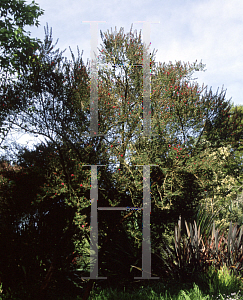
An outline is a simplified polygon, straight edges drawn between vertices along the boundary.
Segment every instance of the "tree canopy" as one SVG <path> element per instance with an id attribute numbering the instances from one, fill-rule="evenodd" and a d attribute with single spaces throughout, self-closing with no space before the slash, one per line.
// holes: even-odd
<path id="1" fill-rule="evenodd" d="M 33 0 L 31 4 L 26 4 L 26 1 L 20 0 L 1 0 L 0 11 L 1 15 L 0 22 L 0 52 L 1 50 L 0 61 L 1 75 L 6 71 L 11 74 L 18 73 L 26 69 L 33 58 L 32 56 L 39 45 L 38 40 L 34 39 L 30 37 L 30 33 L 25 31 L 24 28 L 26 25 L 33 26 L 33 25 L 38 27 L 39 23 L 38 19 L 44 12 Z"/>
<path id="2" fill-rule="evenodd" d="M 2 0 L 0 4 L 0 76 L 1 80 L 0 83 L 0 135 L 1 137 L 0 146 L 6 149 L 2 144 L 7 136 L 10 132 L 11 128 L 10 124 L 6 125 L 6 121 L 9 115 L 13 114 L 21 108 L 25 107 L 25 94 L 28 89 L 28 85 L 22 86 L 18 80 L 19 76 L 25 76 L 29 73 L 32 65 L 34 64 L 38 64 L 38 56 L 36 52 L 42 41 L 30 37 L 30 32 L 25 31 L 25 26 L 38 26 L 39 24 L 38 19 L 44 12 L 33 0 L 31 4 L 26 4 L 26 1 L 18 0 Z"/>

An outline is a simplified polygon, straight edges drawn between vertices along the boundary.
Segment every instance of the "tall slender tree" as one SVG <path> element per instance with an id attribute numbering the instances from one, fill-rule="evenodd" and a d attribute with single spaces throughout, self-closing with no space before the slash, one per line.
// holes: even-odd
<path id="1" fill-rule="evenodd" d="M 229 102 L 225 101 L 225 92 L 214 95 L 204 87 L 200 89 L 198 85 L 190 82 L 193 72 L 203 70 L 203 64 L 184 65 L 179 62 L 167 65 L 162 64 L 157 69 L 152 55 L 151 62 L 151 114 L 152 136 L 148 139 L 142 137 L 142 103 L 143 99 L 142 84 L 142 66 L 143 49 L 140 36 L 135 38 L 131 32 L 126 37 L 122 30 L 118 33 L 102 34 L 103 46 L 100 52 L 100 63 L 113 64 L 113 68 L 103 68 L 101 72 L 101 90 L 104 91 L 104 84 L 106 88 L 99 99 L 101 105 L 99 122 L 101 127 L 101 132 L 107 132 L 103 130 L 102 116 L 116 134 L 109 142 L 110 146 L 109 151 L 111 157 L 116 157 L 115 161 L 120 163 L 120 172 L 114 175 L 120 182 L 120 186 L 125 186 L 132 198 L 133 206 L 141 206 L 142 181 L 138 176 L 142 177 L 142 173 L 131 166 L 131 162 L 135 164 L 159 164 L 159 169 L 154 168 L 151 174 L 153 192 L 156 205 L 163 211 L 169 211 L 174 222 L 180 214 L 191 221 L 190 215 L 193 216 L 197 207 L 197 203 L 205 197 L 205 190 L 211 190 L 210 182 L 213 175 L 212 170 L 217 169 L 217 162 L 212 160 L 209 162 L 206 157 L 202 157 L 203 150 L 210 146 L 201 139 L 206 131 L 211 135 L 214 142 L 210 147 L 211 152 L 223 144 L 222 137 L 229 140 L 230 134 L 227 127 L 218 122 L 219 118 L 227 119 L 223 111 L 231 109 Z M 218 127 L 209 127 L 210 122 L 217 122 Z M 106 104 L 107 109 L 104 114 L 101 113 Z M 129 156 L 130 164 L 125 163 Z M 110 107 L 110 112 L 108 117 L 107 112 Z M 127 174 L 131 174 L 131 181 Z M 233 115 L 233 120 L 237 115 Z"/>

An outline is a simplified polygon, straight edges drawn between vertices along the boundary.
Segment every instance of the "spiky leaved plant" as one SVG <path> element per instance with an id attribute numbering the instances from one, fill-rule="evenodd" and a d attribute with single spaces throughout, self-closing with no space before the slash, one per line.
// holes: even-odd
<path id="1" fill-rule="evenodd" d="M 193 229 L 190 225 L 190 231 L 185 220 L 186 228 L 189 240 L 185 238 L 187 236 L 182 237 L 181 232 L 181 218 L 178 222 L 178 227 L 175 225 L 174 252 L 169 246 L 162 242 L 163 246 L 162 250 L 164 251 L 165 257 L 161 255 L 156 254 L 162 261 L 164 272 L 165 273 L 160 275 L 163 276 L 170 277 L 176 280 L 183 277 L 185 278 L 185 272 L 189 280 L 196 270 L 199 271 L 206 270 L 209 264 L 207 261 L 202 258 L 200 254 L 201 248 L 202 235 L 208 238 L 213 225 L 213 218 L 218 212 L 211 215 L 207 213 L 202 205 L 199 205 L 197 215 L 196 213 Z"/>
<path id="2" fill-rule="evenodd" d="M 224 231 L 221 236 L 219 240 L 219 234 L 218 230 L 215 230 L 215 224 L 213 227 L 212 233 L 212 237 L 210 241 L 206 239 L 206 246 L 204 246 L 204 254 L 207 260 L 212 262 L 217 268 L 222 268 L 225 263 L 228 269 L 233 271 L 233 273 L 237 276 L 242 273 L 243 267 L 242 268 L 243 256 L 243 249 L 242 242 L 243 226 L 237 230 L 237 223 L 234 226 L 232 230 L 232 221 L 230 223 L 227 240 L 224 236 Z"/>
<path id="3" fill-rule="evenodd" d="M 195 279 L 194 275 L 199 272 L 199 273 L 208 271 L 210 265 L 214 265 L 218 269 L 222 268 L 225 263 L 227 268 L 233 270 L 236 275 L 240 272 L 242 273 L 242 266 L 243 257 L 241 240 L 243 231 L 243 225 L 238 238 L 237 237 L 240 227 L 237 232 L 236 224 L 232 230 L 232 223 L 231 221 L 227 241 L 222 234 L 219 240 L 219 229 L 215 230 L 215 224 L 213 220 L 213 215 L 207 217 L 205 211 L 199 209 L 199 213 L 197 215 L 197 223 L 194 219 L 194 227 L 190 223 L 188 228 L 186 220 L 185 223 L 188 237 L 183 239 L 181 233 L 181 220 L 179 219 L 178 224 L 175 228 L 174 251 L 165 244 L 163 250 L 166 255 L 166 259 L 161 258 L 167 268 L 166 274 L 179 281 L 190 280 Z M 209 237 L 209 233 L 212 228 L 212 238 Z M 205 243 L 202 238 L 204 235 Z M 205 222 L 209 220 L 209 224 Z"/>

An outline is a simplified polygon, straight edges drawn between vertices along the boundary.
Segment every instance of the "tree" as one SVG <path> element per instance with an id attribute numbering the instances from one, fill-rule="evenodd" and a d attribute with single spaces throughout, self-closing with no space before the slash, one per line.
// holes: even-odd
<path id="1" fill-rule="evenodd" d="M 220 148 L 216 151 L 209 155 L 215 158 L 218 156 L 222 158 L 222 160 L 219 164 L 221 169 L 215 175 L 215 179 L 211 182 L 214 189 L 210 197 L 205 198 L 206 204 L 212 211 L 220 207 L 225 207 L 216 219 L 216 224 L 223 228 L 228 228 L 231 221 L 238 223 L 240 226 L 242 223 L 242 206 L 240 189 L 242 189 L 242 156 L 240 151 L 242 147 L 240 144 L 242 140 L 242 115 L 240 106 L 233 107 L 231 104 L 231 108 L 226 113 L 227 119 L 223 121 L 231 134 L 231 135 L 225 143 L 225 146 Z M 235 114 L 236 120 L 232 120 Z"/>
<path id="2" fill-rule="evenodd" d="M 24 28 L 27 25 L 32 26 L 34 25 L 38 27 L 39 24 L 38 19 L 44 12 L 33 0 L 31 4 L 26 4 L 26 1 L 10 0 L 11 1 L 2 0 L 0 8 L 1 16 L 0 22 L 1 26 L 0 33 L 0 38 L 1 44 L 0 48 L 1 52 L 0 59 L 1 72 L 6 72 L 10 74 L 20 73 L 27 70 L 28 66 L 33 58 L 31 57 L 34 53 L 34 49 L 38 48 L 39 45 L 38 40 L 29 37 L 30 33 L 25 31 Z"/>
<path id="3" fill-rule="evenodd" d="M 110 156 L 116 156 L 115 151 L 120 154 L 120 167 L 124 159 L 127 145 L 131 146 L 132 160 L 136 162 L 160 163 L 165 165 L 169 163 L 171 174 L 166 173 L 166 168 L 160 171 L 164 178 L 174 174 L 174 180 L 181 181 L 181 177 L 176 175 L 175 167 L 180 172 L 186 172 L 184 179 L 184 187 L 189 178 L 188 169 L 195 179 L 199 176 L 202 181 L 202 169 L 192 165 L 202 163 L 196 162 L 198 153 L 208 146 L 204 144 L 200 145 L 201 138 L 207 124 L 223 111 L 221 107 L 228 108 L 229 104 L 225 101 L 223 92 L 219 95 L 212 95 L 211 91 L 205 91 L 205 95 L 200 98 L 200 94 L 204 89 L 200 90 L 196 84 L 189 85 L 190 77 L 194 70 L 199 70 L 203 68 L 202 64 L 187 67 L 179 62 L 175 65 L 161 66 L 153 71 L 157 75 L 151 76 L 152 93 L 151 98 L 151 119 L 155 129 L 153 133 L 161 134 L 161 138 L 148 140 L 152 145 L 148 147 L 148 141 L 143 141 L 141 137 L 136 144 L 128 140 L 134 138 L 135 126 L 138 133 L 141 128 L 142 96 L 141 83 L 142 69 L 138 67 L 129 69 L 128 65 L 137 64 L 142 64 L 142 48 L 137 39 L 125 40 L 120 30 L 118 34 L 107 34 L 103 42 L 105 46 L 101 50 L 101 62 L 111 63 L 114 61 L 119 64 L 116 67 L 125 73 L 123 77 L 108 69 L 103 69 L 101 83 L 112 90 L 109 103 L 111 110 L 110 116 L 107 121 L 118 135 L 120 127 L 126 128 L 126 134 L 121 143 L 123 147 L 114 142 L 110 142 L 111 146 Z M 127 183 L 132 195 L 132 185 L 127 179 L 127 174 L 123 177 L 119 174 L 121 184 Z M 219 129 L 225 137 L 229 136 L 225 127 Z M 188 134 L 192 128 L 197 136 L 196 143 L 192 135 Z M 200 184 L 201 194 L 207 186 L 205 181 Z M 219 138 L 213 137 L 217 144 L 213 146 L 215 150 L 221 142 Z M 166 202 L 171 195 L 169 191 L 162 197 Z M 135 155 L 138 151 L 140 156 L 135 161 Z M 183 206 L 182 197 L 178 208 Z M 174 188 L 178 194 L 178 183 Z M 121 106 L 120 118 L 117 113 Z M 186 200 L 189 190 L 183 197 Z M 152 58 L 151 67 L 155 65 Z M 179 212 L 173 215 L 177 218 Z M 211 127 L 210 134 L 214 133 Z M 162 200 L 158 195 L 156 199 Z M 175 151 L 180 154 L 177 157 Z M 104 104 L 106 104 L 106 98 L 102 95 L 105 99 Z M 134 191 L 138 190 L 136 185 Z M 164 115 L 160 114 L 161 109 Z M 154 171 L 157 177 L 158 172 Z M 168 185 L 173 186 L 172 182 Z"/>
<path id="4" fill-rule="evenodd" d="M 239 194 L 239 189 L 242 188 L 242 178 L 243 180 L 241 168 L 242 166 L 242 158 L 243 160 L 242 153 L 243 145 L 242 134 L 243 120 L 242 122 L 243 116 L 243 106 L 241 105 L 240 105 L 233 108 L 232 109 L 233 114 L 235 111 L 238 116 L 237 123 L 238 121 L 239 129 L 234 129 L 236 130 L 231 133 L 234 134 L 234 138 L 236 147 L 234 154 L 235 159 L 239 161 L 239 168 L 238 168 L 234 170 L 236 173 L 238 177 L 237 182 L 238 188 L 238 192 Z M 241 201 L 242 203 L 242 191 L 240 195 L 238 194 L 236 201 Z M 232 122 L 234 122 L 233 119 Z M 238 146 L 237 144 L 238 142 Z"/>
<path id="5" fill-rule="evenodd" d="M 0 182 L 1 186 L 0 201 L 0 208 L 1 224 L 0 228 L 1 250 L 0 271 L 4 292 L 10 289 L 12 292 L 20 287 L 20 283 L 26 290 L 31 277 L 34 285 L 33 280 L 40 271 L 40 266 L 34 255 L 37 255 L 34 245 L 36 241 L 35 219 L 33 209 L 31 206 L 31 202 L 39 189 L 39 184 L 41 185 L 43 178 L 40 174 L 36 174 L 18 166 L 13 167 L 7 163 L 3 163 L 1 170 L 1 178 Z M 20 223 L 21 218 L 25 220 L 25 222 Z M 28 192 L 26 195 L 26 187 L 28 187 Z M 29 276 L 30 270 L 32 271 L 30 278 Z M 33 267 L 37 271 L 33 272 Z M 12 276 L 12 271 L 16 275 Z"/>
<path id="6" fill-rule="evenodd" d="M 223 143 L 222 136 L 228 141 L 231 135 L 226 126 L 222 126 L 208 128 L 209 122 L 216 122 L 222 116 L 223 121 L 226 120 L 222 108 L 226 109 L 230 108 L 229 102 L 225 102 L 225 94 L 223 90 L 220 95 L 213 95 L 211 91 L 205 91 L 205 95 L 200 95 L 204 89 L 199 89 L 197 85 L 189 84 L 188 77 L 193 70 L 193 66 L 185 67 L 179 61 L 175 66 L 171 65 L 158 68 L 157 76 L 151 78 L 152 83 L 151 110 L 151 116 L 153 124 L 159 126 L 154 130 L 154 134 L 159 133 L 163 136 L 159 139 L 152 138 L 149 142 L 141 138 L 137 144 L 131 141 L 135 131 L 133 125 L 137 129 L 136 134 L 141 128 L 141 123 L 139 117 L 142 111 L 141 106 L 136 110 L 136 105 L 142 102 L 142 96 L 141 83 L 142 73 L 139 67 L 129 70 L 127 64 L 141 64 L 142 54 L 139 46 L 131 51 L 128 45 L 135 44 L 138 40 L 131 38 L 132 44 L 126 40 L 121 47 L 123 37 L 121 33 L 115 34 L 107 34 L 104 43 L 105 47 L 102 48 L 100 61 L 108 63 L 117 62 L 122 65 L 120 69 L 124 75 L 121 81 L 121 75 L 115 76 L 115 71 L 104 69 L 99 73 L 103 75 L 101 85 L 105 86 L 110 102 L 105 96 L 105 92 L 101 94 L 100 101 L 104 98 L 104 103 L 109 105 L 111 112 L 109 118 L 104 115 L 108 122 L 115 121 L 109 125 L 113 128 L 114 136 L 120 132 L 119 127 L 126 130 L 121 142 L 110 141 L 110 157 L 116 157 L 120 165 L 119 169 L 123 171 L 116 175 L 120 179 L 118 186 L 122 186 L 129 191 L 134 206 L 141 206 L 142 192 L 142 171 L 134 172 L 131 166 L 123 164 L 126 157 L 130 154 L 134 163 L 160 164 L 160 171 L 154 169 L 151 174 L 151 185 L 154 189 L 152 193 L 154 200 L 152 207 L 157 207 L 151 214 L 151 233 L 157 236 L 157 246 L 166 227 L 162 230 L 161 219 L 170 226 L 170 235 L 173 235 L 174 225 L 180 215 L 182 215 L 182 225 L 185 220 L 192 222 L 197 212 L 197 206 L 206 196 L 205 191 L 213 192 L 216 187 L 211 186 L 214 176 L 220 172 L 219 163 L 223 161 L 222 155 L 209 161 L 203 150 L 209 148 L 208 154 L 213 152 Z M 207 129 L 210 134 L 214 143 L 209 146 L 203 139 L 203 134 Z M 125 47 L 128 58 L 130 53 L 130 58 L 141 57 L 136 62 L 126 61 L 123 54 Z M 136 81 L 131 79 L 134 73 L 141 79 Z M 194 70 L 200 70 L 200 65 L 194 66 Z M 153 78 L 157 79 L 158 85 L 154 84 Z M 101 116 L 98 123 L 103 126 Z M 217 180 L 217 187 L 222 184 Z M 128 173 L 124 173 L 124 168 L 128 170 Z M 140 172 L 140 180 L 136 177 Z M 196 134 L 190 133 L 191 128 Z M 125 146 L 131 146 L 129 150 Z M 234 174 L 232 169 L 230 175 Z M 233 115 L 234 120 L 237 115 Z M 127 175 L 132 174 L 131 178 Z"/>
<path id="7" fill-rule="evenodd" d="M 13 126 L 13 122 L 21 111 L 34 112 L 34 107 L 32 104 L 32 99 L 37 95 L 42 95 L 42 93 L 47 93 L 51 96 L 56 97 L 59 95 L 54 89 L 58 90 L 58 84 L 63 81 L 63 74 L 61 77 L 55 70 L 56 66 L 64 59 L 62 55 L 65 50 L 60 53 L 58 48 L 56 51 L 51 51 L 57 43 L 52 46 L 52 30 L 49 35 L 49 27 L 45 28 L 45 38 L 43 43 L 41 42 L 35 56 L 36 58 L 30 62 L 28 72 L 18 78 L 16 82 L 4 86 L 2 101 L 3 110 L 1 116 L 1 125 L 2 137 L 1 146 L 5 141 L 5 144 L 9 144 L 7 140 L 8 134 L 19 129 Z M 8 147 L 5 145 L 3 147 L 6 151 Z M 55 66 L 53 65 L 55 60 Z"/>
<path id="8" fill-rule="evenodd" d="M 38 26 L 39 24 L 38 19 L 43 13 L 39 6 L 33 0 L 31 4 L 26 4 L 26 1 L 10 0 L 11 1 L 2 0 L 0 6 L 0 74 L 1 78 L 0 89 L 0 123 L 1 145 L 11 130 L 11 126 L 6 121 L 9 115 L 13 114 L 20 109 L 26 107 L 24 99 L 24 95 L 28 89 L 28 85 L 22 86 L 16 83 L 18 76 L 29 73 L 31 65 L 38 63 L 38 55 L 35 54 L 40 45 L 40 40 L 36 39 L 30 37 L 30 33 L 25 31 L 24 28 L 26 25 L 33 26 L 33 25 Z"/>
<path id="9" fill-rule="evenodd" d="M 29 151 L 26 149 L 21 150 L 18 157 L 18 165 L 13 167 L 5 162 L 0 172 L 1 176 L 0 184 L 1 188 L 0 199 L 0 209 L 1 223 L 0 230 L 1 250 L 0 271 L 4 289 L 4 293 L 9 287 L 12 293 L 21 290 L 21 285 L 28 296 L 36 297 L 36 293 L 42 285 L 44 291 L 46 287 L 53 288 L 53 284 L 67 286 L 69 294 L 75 287 L 70 285 L 64 275 L 70 270 L 70 265 L 74 255 L 74 245 L 72 241 L 74 236 L 81 238 L 80 229 L 74 224 L 73 220 L 75 216 L 76 210 L 64 201 L 68 197 L 66 188 L 61 185 L 55 187 L 56 191 L 52 193 L 53 177 L 53 162 L 56 152 L 54 147 L 45 147 L 45 145 L 38 145 L 35 151 Z M 45 280 L 48 271 L 52 266 L 56 266 L 54 270 L 55 275 Z M 55 160 L 55 170 L 58 172 L 58 165 Z M 28 187 L 28 193 L 26 193 L 26 187 Z M 62 272 L 57 271 L 61 268 Z M 58 278 L 59 282 L 55 283 Z"/>
<path id="10" fill-rule="evenodd" d="M 66 151 L 67 145 L 64 135 L 61 140 L 56 139 L 56 142 L 53 146 L 51 143 L 53 136 L 52 137 L 51 127 L 55 122 L 51 123 L 57 114 L 58 115 L 58 119 L 55 124 L 60 125 L 54 134 L 58 135 L 58 131 L 62 126 L 62 132 L 66 133 L 67 123 L 70 123 L 70 111 L 73 109 L 68 101 L 72 92 L 72 87 L 69 86 L 70 90 L 67 88 L 63 91 L 62 98 L 57 98 L 61 95 L 56 93 L 55 89 L 66 87 L 63 83 L 63 73 L 56 72 L 55 69 L 60 63 L 60 55 L 57 50 L 56 52 L 51 51 L 53 46 L 51 36 L 49 39 L 49 33 L 47 28 L 46 38 L 42 46 L 39 50 L 39 60 L 36 65 L 33 61 L 30 67 L 30 73 L 24 75 L 19 78 L 16 86 L 21 87 L 25 87 L 22 91 L 20 99 L 25 101 L 27 108 L 19 107 L 15 114 L 10 114 L 8 120 L 8 124 L 14 124 L 17 115 L 26 110 L 28 116 L 32 117 L 30 121 L 34 121 L 29 128 L 29 132 L 33 133 L 37 133 L 38 128 L 43 135 L 49 137 L 49 148 L 52 150 L 56 160 L 56 164 L 51 163 L 48 158 L 48 154 L 45 150 L 45 158 L 48 163 L 46 166 L 45 183 L 41 189 L 42 193 L 40 192 L 34 195 L 30 194 L 29 197 L 24 199 L 29 204 L 24 208 L 31 206 L 30 210 L 23 210 L 23 207 L 19 207 L 19 204 L 24 203 L 21 198 L 22 194 L 18 192 L 20 187 L 18 184 L 18 189 L 17 198 L 14 190 L 9 191 L 10 195 L 5 193 L 5 199 L 2 198 L 3 202 L 8 203 L 10 209 L 11 205 L 11 199 L 13 198 L 17 200 L 18 205 L 15 205 L 17 212 L 11 213 L 15 223 L 21 223 L 21 218 L 24 213 L 24 217 L 33 219 L 33 214 L 36 214 L 36 210 L 43 213 L 47 210 L 57 212 L 57 207 L 62 204 L 57 202 L 61 196 L 65 205 L 71 209 L 67 202 L 69 197 L 68 186 L 70 182 L 72 172 L 69 168 L 74 167 L 69 163 L 70 156 L 69 147 Z M 48 97 L 46 104 L 50 109 L 50 102 L 48 105 L 48 99 L 55 99 L 55 105 L 57 108 L 63 99 L 63 105 L 61 106 L 59 111 L 55 110 L 55 115 L 51 115 L 51 111 L 49 111 L 45 105 L 40 117 L 35 112 L 35 105 L 40 111 L 43 106 L 41 100 L 43 95 Z M 31 169 L 32 179 L 34 179 L 33 173 L 34 165 L 37 164 L 37 170 L 38 168 L 38 155 L 44 151 L 40 149 L 33 154 L 35 163 L 29 159 L 30 154 L 27 150 L 27 154 L 22 157 L 19 163 L 28 162 L 26 167 Z M 60 249 L 62 255 L 65 256 L 62 247 L 58 244 L 49 248 L 49 258 L 51 258 L 54 265 L 59 257 L 60 259 Z M 40 242 L 41 234 L 37 232 L 44 230 L 43 226 L 39 225 L 36 233 L 35 231 L 36 240 Z M 50 193 L 44 188 L 49 184 L 54 187 L 53 194 Z M 61 172 L 59 180 L 55 181 L 55 186 L 52 177 Z M 21 129 L 25 129 L 26 122 L 22 119 L 22 124 L 18 127 Z M 71 241 L 70 233 L 69 235 L 65 237 L 66 244 Z M 50 225 L 50 221 L 48 225 L 45 218 L 42 217 L 41 221 L 47 224 L 46 229 Z M 9 102 L 14 103 L 10 100 L 14 100 L 14 95 L 10 93 Z M 74 216 L 70 217 L 69 223 L 73 226 L 73 220 Z M 39 126 L 36 131 L 30 131 L 35 127 L 37 123 Z M 73 74 L 64 74 L 70 77 L 70 81 L 72 81 Z M 38 254 L 39 259 L 36 258 L 35 264 L 40 262 L 40 255 Z M 56 239 L 52 236 L 50 240 L 56 243 Z M 53 232 L 54 234 L 56 227 L 52 223 Z M 37 96 L 39 101 L 34 102 L 33 99 Z M 88 198 L 89 198 L 89 191 L 84 191 Z M 55 236 L 58 240 L 60 237 L 60 232 Z M 68 63 L 66 63 L 66 70 L 71 72 L 71 69 L 68 70 Z M 40 165 L 44 168 L 43 160 Z M 51 172 L 56 174 L 50 174 L 50 168 L 52 167 Z M 49 262 L 45 261 L 46 266 L 48 266 Z M 22 185 L 23 192 L 27 192 L 26 191 Z M 55 206 L 56 208 L 52 210 L 51 206 Z M 41 200 L 45 200 L 43 206 Z M 56 225 L 62 225 L 58 221 Z M 40 181 L 35 188 L 39 187 Z M 27 234 L 26 239 L 31 237 Z M 57 188 L 57 181 L 59 182 L 59 186 Z M 64 186 L 63 181 L 68 184 Z M 20 263 L 20 265 L 26 266 L 26 261 L 24 265 Z M 75 145 L 80 149 L 80 145 Z M 36 250 L 31 252 L 36 254 Z M 63 222 L 67 221 L 64 217 Z M 77 121 L 81 124 L 81 120 Z M 89 153 L 85 154 L 89 157 Z M 80 191 L 82 189 L 79 185 Z M 53 216 L 49 219 L 52 220 Z M 69 236 L 69 242 L 67 239 Z M 63 180 L 61 181 L 61 176 Z M 28 228 L 26 232 L 28 233 Z"/>
<path id="11" fill-rule="evenodd" d="M 62 194 L 66 206 L 76 207 L 76 213 L 71 220 L 71 224 L 75 223 L 81 231 L 76 238 L 82 241 L 82 226 L 85 219 L 80 217 L 80 214 L 88 216 L 87 207 L 89 210 L 90 202 L 90 197 L 88 188 L 90 185 L 90 172 L 88 168 L 82 169 L 82 163 L 91 164 L 106 158 L 104 148 L 97 138 L 91 140 L 80 135 L 87 131 L 89 122 L 86 117 L 88 109 L 80 110 L 80 105 L 88 103 L 89 99 L 88 77 L 86 69 L 80 57 L 74 62 L 74 67 L 71 69 L 71 62 L 66 61 L 62 58 L 51 51 L 53 46 L 51 38 L 47 32 L 43 47 L 41 48 L 40 59 L 41 67 L 38 71 L 38 66 L 33 65 L 32 72 L 27 76 L 22 76 L 19 80 L 18 84 L 23 86 L 25 82 L 31 83 L 33 79 L 33 86 L 29 93 L 23 95 L 29 108 L 25 110 L 20 110 L 18 115 L 20 123 L 16 122 L 14 116 L 9 116 L 9 123 L 20 129 L 33 134 L 41 134 L 46 137 L 46 146 L 54 148 L 52 167 L 48 165 L 47 182 L 42 189 L 43 193 L 39 193 L 32 201 L 35 206 L 44 203 L 49 207 L 48 201 L 53 198 L 56 199 Z M 54 256 L 49 269 L 53 267 L 55 261 L 59 258 L 60 254 L 49 253 Z M 96 143 L 97 154 L 96 155 L 91 142 Z M 81 94 L 83 103 L 80 103 L 80 96 Z M 47 287 L 44 281 L 43 287 Z M 27 118 L 30 122 L 26 123 Z"/>

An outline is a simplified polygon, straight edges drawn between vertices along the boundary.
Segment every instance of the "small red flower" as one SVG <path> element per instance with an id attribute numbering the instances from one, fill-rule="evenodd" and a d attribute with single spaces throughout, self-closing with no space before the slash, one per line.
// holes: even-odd
<path id="1" fill-rule="evenodd" d="M 82 186 L 82 184 L 79 185 Z"/>
<path id="2" fill-rule="evenodd" d="M 71 174 L 71 176 L 74 176 L 74 174 Z"/>
<path id="3" fill-rule="evenodd" d="M 64 183 L 61 184 L 64 185 Z"/>

